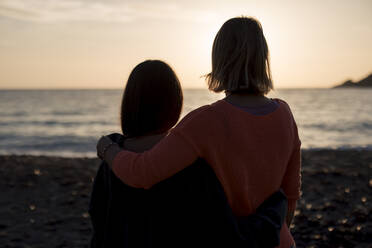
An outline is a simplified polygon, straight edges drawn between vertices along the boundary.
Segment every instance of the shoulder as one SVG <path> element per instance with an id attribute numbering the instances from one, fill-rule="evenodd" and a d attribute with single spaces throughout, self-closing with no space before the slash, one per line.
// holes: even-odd
<path id="1" fill-rule="evenodd" d="M 282 106 L 288 110 L 290 110 L 290 108 L 289 104 L 285 101 L 279 98 L 273 98 L 272 100 L 276 101 L 278 104 Z"/>
<path id="2" fill-rule="evenodd" d="M 288 114 L 290 118 L 294 120 L 294 119 L 290 106 L 287 102 L 283 100 L 278 98 L 274 98 L 273 100 L 277 102 L 282 110 L 283 115 L 287 115 L 288 117 Z"/>
<path id="3" fill-rule="evenodd" d="M 284 116 L 283 118 L 288 120 L 289 122 L 288 126 L 290 126 L 294 133 L 295 138 L 294 138 L 297 145 L 298 146 L 302 145 L 298 135 L 298 129 L 294 116 L 288 103 L 281 99 L 273 99 L 276 100 L 281 105 L 282 109 L 282 115 Z"/>
<path id="4" fill-rule="evenodd" d="M 217 114 L 215 110 L 219 107 L 219 103 L 218 101 L 214 103 L 209 105 L 205 105 L 198 108 L 188 113 L 179 123 L 176 128 L 182 128 L 186 127 L 190 125 L 198 125 L 202 126 L 208 124 L 210 124 L 215 119 Z"/>

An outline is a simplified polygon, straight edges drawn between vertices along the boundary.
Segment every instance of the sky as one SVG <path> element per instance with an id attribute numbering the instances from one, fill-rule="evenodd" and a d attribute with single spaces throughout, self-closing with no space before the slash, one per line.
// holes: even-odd
<path id="1" fill-rule="evenodd" d="M 122 88 L 135 65 L 147 59 L 160 59 L 170 64 L 178 75 L 184 88 L 207 88 L 203 76 L 211 71 L 211 50 L 214 37 L 221 25 L 230 18 L 243 15 L 256 17 L 262 24 L 269 47 L 275 88 L 320 88 L 330 87 L 349 79 L 358 81 L 372 72 L 372 0 L 315 0 L 311 1 L 267 0 L 216 0 L 212 1 L 134 0 L 0 0 L 0 89 L 83 88 Z"/>

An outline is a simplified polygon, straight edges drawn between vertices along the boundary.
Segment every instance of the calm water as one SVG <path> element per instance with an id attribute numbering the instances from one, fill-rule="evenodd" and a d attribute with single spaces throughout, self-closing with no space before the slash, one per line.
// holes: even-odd
<path id="1" fill-rule="evenodd" d="M 122 94 L 121 90 L 68 90 L 64 91 L 0 91 L 0 154 L 24 154 L 70 156 L 95 156 L 95 145 L 98 137 L 113 132 L 120 132 L 119 117 L 119 110 Z M 333 148 L 342 149 L 353 148 L 372 149 L 372 89 L 317 89 L 307 90 L 278 90 L 268 96 L 282 98 L 290 104 L 298 125 L 303 148 Z M 205 90 L 184 90 L 185 99 L 183 115 L 200 106 L 221 99 L 223 95 L 212 94 Z"/>

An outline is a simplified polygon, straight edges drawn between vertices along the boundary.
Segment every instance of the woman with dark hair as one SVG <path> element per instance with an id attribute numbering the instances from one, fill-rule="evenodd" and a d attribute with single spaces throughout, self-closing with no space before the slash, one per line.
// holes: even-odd
<path id="1" fill-rule="evenodd" d="M 188 151 L 189 147 L 181 147 L 179 152 L 175 142 L 175 154 L 167 154 L 172 162 L 168 165 L 162 154 L 151 157 L 151 162 L 146 162 L 151 171 L 128 170 L 128 177 L 138 173 L 145 181 L 123 183 L 121 172 L 117 178 L 105 162 L 101 164 L 94 183 L 90 207 L 94 233 L 91 247 L 209 247 L 224 244 L 228 247 L 273 247 L 279 243 L 279 234 L 286 212 L 286 197 L 279 191 L 279 187 L 266 196 L 267 200 L 261 202 L 253 214 L 236 217 L 231 209 L 225 196 L 225 192 L 211 167 L 202 158 L 208 158 L 198 155 L 189 160 L 186 156 L 193 156 L 192 151 Z M 146 152 L 174 135 L 168 132 L 177 122 L 181 112 L 183 98 L 179 81 L 171 68 L 163 62 L 156 60 L 150 60 L 137 65 L 130 75 L 122 98 L 121 121 L 123 135 L 115 134 L 108 136 L 110 142 L 97 152 L 100 158 L 107 158 L 115 147 L 133 152 Z M 180 154 L 179 165 L 175 166 L 176 162 L 172 157 L 176 154 Z M 172 173 L 167 172 L 172 165 L 178 169 Z M 150 190 L 131 188 L 142 187 Z M 119 163 L 126 163 L 121 158 Z M 129 164 L 135 162 L 130 159 Z M 152 163 L 157 166 L 152 168 Z"/>
<path id="2" fill-rule="evenodd" d="M 126 138 L 139 137 L 143 137 L 151 135 L 157 135 L 164 136 L 166 132 L 174 126 L 179 119 L 183 103 L 183 96 L 180 83 L 176 75 L 170 66 L 163 62 L 158 60 L 147 60 L 136 66 L 131 73 L 128 79 L 122 100 L 121 113 L 121 125 L 123 134 Z"/>
<path id="3" fill-rule="evenodd" d="M 130 74 L 123 94 L 121 108 L 121 127 L 123 135 L 113 133 L 109 137 L 125 149 L 138 152 L 148 150 L 162 138 L 170 128 L 174 126 L 180 117 L 183 101 L 182 89 L 178 78 L 170 66 L 160 60 L 147 60 L 137 65 Z M 142 190 L 132 188 L 122 183 L 110 170 L 104 162 L 100 166 L 94 181 L 89 211 L 92 221 L 94 234 L 91 243 L 91 247 L 156 247 L 153 237 L 155 230 L 150 230 L 152 213 L 162 214 L 160 206 L 157 212 L 154 207 L 150 210 L 146 209 L 152 198 L 161 197 L 161 193 L 166 194 L 165 190 L 160 190 L 165 186 L 158 186 L 156 190 L 152 190 L 151 194 Z M 156 240 L 160 240 L 162 236 L 157 234 Z M 165 242 L 158 242 L 160 247 Z M 158 223 L 156 231 L 160 232 Z M 126 214 L 121 213 L 125 209 Z"/>

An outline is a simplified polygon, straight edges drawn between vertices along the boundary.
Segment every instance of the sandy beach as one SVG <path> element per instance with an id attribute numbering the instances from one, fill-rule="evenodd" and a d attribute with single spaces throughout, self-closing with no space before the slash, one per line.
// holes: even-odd
<path id="1" fill-rule="evenodd" d="M 0 156 L 0 247 L 88 247 L 91 234 L 91 226 L 89 217 L 87 213 L 92 181 L 99 164 L 99 159 L 83 158 L 71 158 L 24 156 Z M 298 247 L 372 247 L 372 151 L 360 150 L 322 150 L 314 151 L 304 150 L 303 155 L 303 174 L 302 198 L 299 202 L 292 231 Z"/>

